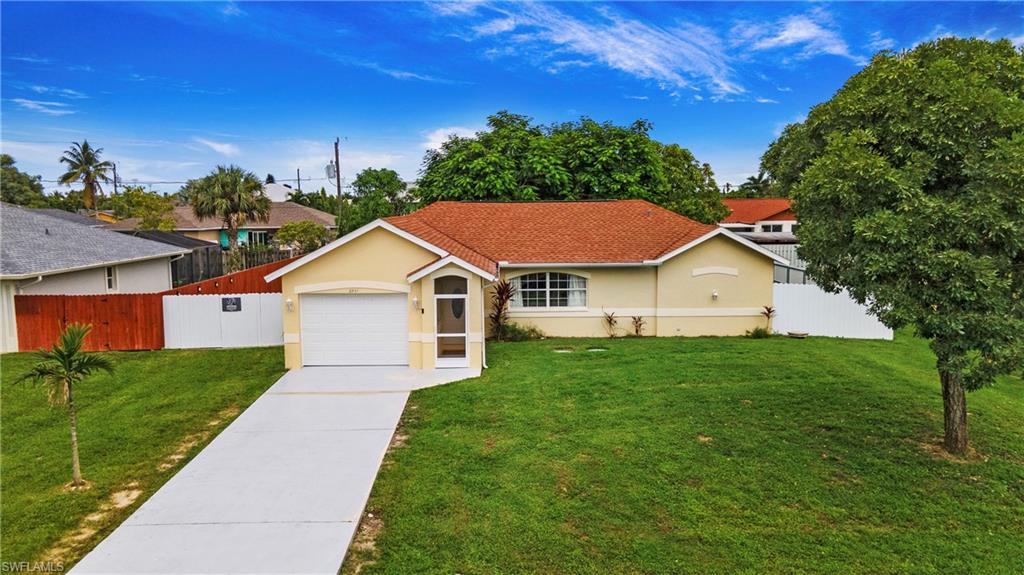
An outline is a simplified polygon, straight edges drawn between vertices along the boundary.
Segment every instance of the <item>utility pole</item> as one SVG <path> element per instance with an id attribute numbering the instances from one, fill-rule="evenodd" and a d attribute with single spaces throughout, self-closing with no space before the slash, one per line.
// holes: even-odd
<path id="1" fill-rule="evenodd" d="M 113 169 L 113 195 L 117 197 L 118 191 L 118 184 L 117 167 L 117 163 L 112 163 Z"/>
<path id="2" fill-rule="evenodd" d="M 297 179 L 296 177 L 298 191 L 301 192 L 301 179 L 300 170 L 298 167 L 296 170 Z"/>
<path id="3" fill-rule="evenodd" d="M 337 196 L 339 204 L 339 210 L 342 199 L 342 194 L 340 170 L 340 154 L 339 150 L 340 138 L 336 138 L 334 145 L 335 161 L 335 175 L 337 191 Z"/>

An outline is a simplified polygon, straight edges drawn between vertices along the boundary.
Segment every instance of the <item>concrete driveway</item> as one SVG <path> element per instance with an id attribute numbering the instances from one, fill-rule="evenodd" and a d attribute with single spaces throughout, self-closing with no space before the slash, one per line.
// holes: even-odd
<path id="1" fill-rule="evenodd" d="M 478 370 L 415 370 L 393 367 L 315 367 L 288 372 L 73 569 L 77 573 L 337 573 L 367 501 L 375 477 L 411 390 L 480 375 Z"/>

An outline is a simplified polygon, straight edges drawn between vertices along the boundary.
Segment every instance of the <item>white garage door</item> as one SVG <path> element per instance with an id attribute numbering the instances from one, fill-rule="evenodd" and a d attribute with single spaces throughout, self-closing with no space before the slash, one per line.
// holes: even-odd
<path id="1" fill-rule="evenodd" d="M 304 365 L 408 365 L 408 316 L 406 308 L 407 295 L 403 294 L 363 294 L 327 295 L 312 294 L 301 296 L 301 344 Z"/>

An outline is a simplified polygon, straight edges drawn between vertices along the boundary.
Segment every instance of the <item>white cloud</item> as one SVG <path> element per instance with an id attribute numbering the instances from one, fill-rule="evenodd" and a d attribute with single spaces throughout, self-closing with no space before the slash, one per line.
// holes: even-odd
<path id="1" fill-rule="evenodd" d="M 780 103 L 776 100 L 768 98 L 760 97 L 756 98 L 755 97 L 755 102 L 763 104 L 777 104 Z"/>
<path id="2" fill-rule="evenodd" d="M 592 66 L 594 62 L 590 62 L 581 60 L 561 60 L 553 62 L 547 67 L 546 72 L 553 74 L 558 74 L 568 68 L 576 67 L 581 68 L 586 68 Z"/>
<path id="3" fill-rule="evenodd" d="M 53 62 L 50 58 L 33 55 L 12 55 L 7 57 L 8 59 L 18 61 L 35 64 L 47 64 Z"/>
<path id="4" fill-rule="evenodd" d="M 880 31 L 875 31 L 870 34 L 870 39 L 867 45 L 868 48 L 875 52 L 883 50 L 888 50 L 893 48 L 898 44 L 894 39 L 887 37 Z"/>
<path id="5" fill-rule="evenodd" d="M 221 155 L 231 157 L 240 155 L 241 151 L 237 145 L 229 143 L 219 142 L 194 136 L 193 141 L 207 147 Z"/>
<path id="6" fill-rule="evenodd" d="M 461 137 L 472 137 L 481 129 L 459 126 L 453 126 L 451 127 L 444 127 L 433 130 L 425 134 L 425 139 L 421 146 L 423 150 L 440 149 L 442 144 L 447 140 L 450 135 L 455 135 Z"/>
<path id="7" fill-rule="evenodd" d="M 444 16 L 461 15 L 466 15 L 474 13 L 483 2 L 479 0 L 453 0 L 451 1 L 440 1 L 427 3 L 434 12 Z"/>
<path id="8" fill-rule="evenodd" d="M 643 96 L 627 95 L 623 98 L 627 99 L 643 101 L 649 100 L 649 96 Z"/>
<path id="9" fill-rule="evenodd" d="M 775 88 L 780 92 L 792 92 L 792 88 L 783 86 Z"/>
<path id="10" fill-rule="evenodd" d="M 221 13 L 226 16 L 241 16 L 246 13 L 234 2 L 229 2 L 221 9 Z"/>
<path id="11" fill-rule="evenodd" d="M 857 62 L 863 62 L 862 58 L 851 54 L 849 47 L 838 31 L 834 27 L 828 14 L 820 9 L 814 9 L 806 14 L 789 16 L 770 24 L 742 22 L 734 26 L 731 31 L 734 45 L 747 45 L 751 50 L 760 51 L 791 47 L 801 47 L 796 57 L 805 59 L 824 54 L 846 57 Z"/>
<path id="12" fill-rule="evenodd" d="M 11 100 L 22 108 L 53 116 L 60 116 L 74 114 L 74 110 L 69 108 L 68 103 L 58 102 L 33 100 L 22 98 L 16 98 Z"/>
<path id="13" fill-rule="evenodd" d="M 1018 48 L 1024 47 L 1024 34 L 1016 36 L 1007 38 L 1011 42 Z"/>
<path id="14" fill-rule="evenodd" d="M 597 8 L 587 19 L 573 17 L 550 5 L 524 3 L 508 5 L 492 5 L 489 9 L 501 15 L 475 26 L 476 33 L 497 37 L 533 48 L 542 67 L 550 71 L 552 64 L 544 64 L 555 53 L 564 57 L 559 61 L 570 62 L 563 55 L 572 54 L 583 56 L 579 60 L 603 65 L 641 79 L 654 81 L 665 90 L 691 86 L 695 81 L 705 85 L 716 94 L 739 94 L 745 90 L 732 79 L 733 73 L 720 41 L 711 29 L 688 23 L 680 23 L 664 26 L 627 18 L 609 8 Z"/>
<path id="15" fill-rule="evenodd" d="M 61 88 L 39 85 L 34 85 L 29 88 L 30 90 L 39 94 L 48 94 L 60 96 L 71 99 L 82 99 L 89 97 L 85 94 L 76 90 L 65 88 Z"/>

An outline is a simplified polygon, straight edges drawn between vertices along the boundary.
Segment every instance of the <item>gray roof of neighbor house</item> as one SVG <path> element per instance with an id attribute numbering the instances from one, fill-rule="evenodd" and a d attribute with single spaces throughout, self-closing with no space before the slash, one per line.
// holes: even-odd
<path id="1" fill-rule="evenodd" d="M 309 220 L 319 223 L 330 229 L 336 226 L 335 215 L 312 208 L 293 202 L 271 202 L 270 216 L 267 222 L 252 221 L 242 225 L 242 229 L 272 230 L 280 228 L 285 223 Z M 169 215 L 175 220 L 175 231 L 219 230 L 224 228 L 223 223 L 219 218 L 196 218 L 190 206 L 179 206 L 174 208 Z M 138 218 L 130 218 L 107 225 L 107 229 L 118 230 L 133 230 L 137 228 L 139 222 Z"/>
<path id="2" fill-rule="evenodd" d="M 0 202 L 0 279 L 17 279 L 137 261 L 188 253 L 189 250 L 75 223 L 46 215 L 37 211 Z"/>
<path id="3" fill-rule="evenodd" d="M 57 218 L 87 226 L 96 227 L 103 227 L 107 222 L 82 214 L 71 212 L 56 208 L 32 208 L 33 211 Z"/>

